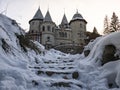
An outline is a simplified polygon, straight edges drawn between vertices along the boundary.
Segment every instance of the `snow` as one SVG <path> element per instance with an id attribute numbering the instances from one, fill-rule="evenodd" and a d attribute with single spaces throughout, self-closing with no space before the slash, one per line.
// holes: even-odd
<path id="1" fill-rule="evenodd" d="M 59 51 L 53 49 L 49 50 L 45 50 L 44 46 L 43 46 L 37 42 L 34 42 L 38 48 L 39 49 L 41 50 L 41 54 L 37 54 L 34 50 L 27 48 L 27 52 L 23 51 L 20 46 L 18 42 L 18 37 L 17 39 L 16 34 L 20 35 L 24 35 L 25 33 L 19 26 L 17 23 L 13 24 L 13 20 L 3 15 L 0 15 L 0 32 L 1 30 L 0 37 L 0 90 L 120 90 L 120 70 L 119 72 L 120 64 L 120 60 L 115 61 L 104 64 L 106 65 L 101 66 L 101 62 L 100 61 L 102 57 L 103 52 L 105 45 L 114 45 L 117 49 L 116 55 L 120 55 L 120 41 L 119 36 L 120 38 L 120 32 L 116 32 L 109 35 L 103 36 L 98 38 L 92 42 L 89 43 L 85 48 L 85 50 L 89 50 L 91 51 L 88 57 L 84 57 L 84 54 L 75 54 L 77 55 L 66 54 Z M 2 40 L 4 40 L 8 45 L 8 51 L 6 52 L 2 46 L 3 44 Z M 77 73 L 76 77 L 74 77 L 75 72 L 76 73 Z M 112 84 L 111 88 L 110 89 L 109 85 Z"/>

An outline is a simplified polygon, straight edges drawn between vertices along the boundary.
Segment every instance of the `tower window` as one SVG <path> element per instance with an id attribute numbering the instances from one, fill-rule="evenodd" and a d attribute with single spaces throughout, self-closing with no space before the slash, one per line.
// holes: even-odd
<path id="1" fill-rule="evenodd" d="M 42 29 L 42 31 L 45 31 L 45 26 L 43 26 Z"/>
<path id="2" fill-rule="evenodd" d="M 48 35 L 47 40 L 48 41 L 50 41 L 50 37 Z"/>
<path id="3" fill-rule="evenodd" d="M 54 32 L 54 27 L 52 27 L 52 32 Z"/>
<path id="4" fill-rule="evenodd" d="M 62 36 L 60 31 L 59 34 L 60 38 Z"/>
<path id="5" fill-rule="evenodd" d="M 63 31 L 61 36 L 64 37 L 64 34 Z"/>
<path id="6" fill-rule="evenodd" d="M 35 22 L 32 22 L 32 24 L 33 26 Z"/>
<path id="7" fill-rule="evenodd" d="M 31 32 L 32 33 L 34 33 L 33 29 Z"/>
<path id="8" fill-rule="evenodd" d="M 50 31 L 50 26 L 47 26 L 47 30 Z"/>
<path id="9" fill-rule="evenodd" d="M 67 33 L 65 31 L 64 35 L 65 34 L 64 36 L 67 37 Z"/>
<path id="10" fill-rule="evenodd" d="M 80 28 L 82 28 L 82 24 L 80 24 Z"/>

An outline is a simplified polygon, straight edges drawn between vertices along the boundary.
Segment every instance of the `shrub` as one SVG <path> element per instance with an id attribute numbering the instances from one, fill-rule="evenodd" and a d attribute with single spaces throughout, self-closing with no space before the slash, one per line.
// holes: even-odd
<path id="1" fill-rule="evenodd" d="M 41 52 L 40 50 L 30 39 L 23 35 L 20 35 L 16 34 L 17 37 L 19 41 L 19 43 L 22 48 L 26 53 L 27 51 L 26 47 L 32 49 L 33 50 L 38 54 L 42 53 Z"/>
<path id="2" fill-rule="evenodd" d="M 5 52 L 9 52 L 10 51 L 10 47 L 4 39 L 0 40 L 2 41 L 2 48 L 3 48 Z"/>

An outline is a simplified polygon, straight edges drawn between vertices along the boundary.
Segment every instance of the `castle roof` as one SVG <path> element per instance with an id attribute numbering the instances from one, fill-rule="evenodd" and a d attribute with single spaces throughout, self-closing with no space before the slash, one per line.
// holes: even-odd
<path id="1" fill-rule="evenodd" d="M 79 19 L 83 19 L 82 15 L 78 12 L 78 9 L 77 11 L 74 15 L 72 19 L 72 20 Z"/>
<path id="2" fill-rule="evenodd" d="M 51 16 L 49 12 L 49 10 L 48 10 L 45 16 L 44 22 L 45 21 L 53 22 Z"/>
<path id="3" fill-rule="evenodd" d="M 33 19 L 37 19 L 42 20 L 44 19 L 41 11 L 39 7 L 38 9 L 33 18 Z"/>
<path id="4" fill-rule="evenodd" d="M 70 23 L 74 21 L 79 20 L 85 22 L 87 25 L 87 22 L 83 17 L 78 11 L 77 9 L 77 11 L 73 16 L 72 21 L 71 19 Z"/>
<path id="5" fill-rule="evenodd" d="M 64 24 L 62 25 L 67 24 L 68 24 L 68 22 L 65 14 L 64 14 L 61 24 Z"/>

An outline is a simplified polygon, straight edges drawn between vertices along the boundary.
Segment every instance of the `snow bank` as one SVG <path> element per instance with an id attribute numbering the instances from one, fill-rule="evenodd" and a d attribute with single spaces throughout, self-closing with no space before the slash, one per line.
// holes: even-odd
<path id="1" fill-rule="evenodd" d="M 120 53 L 120 41 L 119 36 L 120 38 L 120 32 L 114 32 L 116 33 L 112 33 L 108 35 L 100 37 L 101 38 L 98 38 L 93 42 L 87 45 L 89 46 L 86 46 L 86 49 L 90 49 L 91 51 L 88 57 L 86 57 L 84 61 L 84 59 L 80 62 L 84 62 L 85 61 L 86 62 L 87 60 L 88 64 L 91 63 L 96 64 L 100 64 L 100 62 L 99 62 L 102 58 L 103 51 L 106 45 L 114 45 L 116 47 L 117 51 L 117 53 Z"/>
<path id="2" fill-rule="evenodd" d="M 96 68 L 100 68 L 97 66 L 100 66 L 103 52 L 106 45 L 114 45 L 116 48 L 117 49 L 116 53 L 120 58 L 120 41 L 119 36 L 120 38 L 120 32 L 116 32 L 109 34 L 110 35 L 103 36 L 99 38 L 98 38 L 94 41 L 87 45 L 85 49 L 90 50 L 91 50 L 91 51 L 88 57 L 87 57 L 80 61 L 80 65 L 78 66 L 82 69 L 85 69 L 89 71 L 90 71 L 90 69 L 91 67 L 93 71 L 95 67 Z M 117 87 L 119 86 L 120 88 L 120 70 L 119 72 L 120 66 L 120 60 L 116 61 L 113 60 L 113 62 L 110 62 L 106 64 L 102 67 L 99 67 L 101 68 L 97 71 L 101 70 L 100 71 L 101 74 L 99 76 L 101 79 L 106 78 L 107 78 L 107 83 L 111 84 L 111 87 Z"/>

